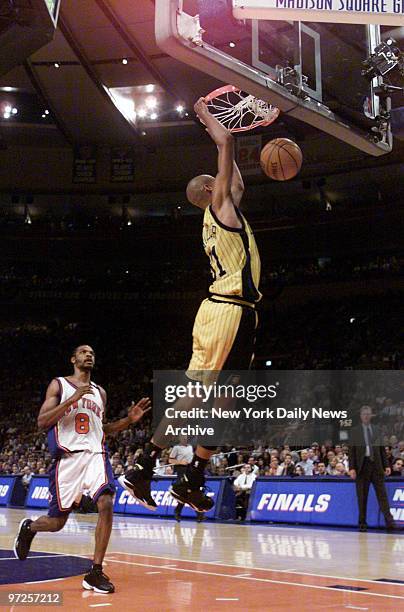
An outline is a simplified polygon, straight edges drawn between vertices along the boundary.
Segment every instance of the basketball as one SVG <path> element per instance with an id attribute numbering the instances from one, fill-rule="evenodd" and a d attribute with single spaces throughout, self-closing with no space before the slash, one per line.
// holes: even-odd
<path id="1" fill-rule="evenodd" d="M 285 181 L 291 179 L 297 175 L 301 168 L 303 157 L 302 152 L 298 145 L 290 139 L 282 138 L 276 138 L 265 145 L 261 152 L 260 160 L 261 166 L 266 175 L 275 180 L 280 181 Z"/>

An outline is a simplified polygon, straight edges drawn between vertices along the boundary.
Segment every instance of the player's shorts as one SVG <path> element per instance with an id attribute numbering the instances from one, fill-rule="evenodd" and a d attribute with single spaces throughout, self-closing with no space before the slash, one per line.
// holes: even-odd
<path id="1" fill-rule="evenodd" d="M 209 384 L 215 381 L 220 371 L 241 370 L 248 370 L 251 366 L 254 357 L 255 335 L 258 319 L 254 305 L 241 304 L 228 301 L 221 301 L 211 296 L 203 301 L 198 311 L 193 328 L 193 354 L 186 373 L 189 378 Z"/>
<path id="2" fill-rule="evenodd" d="M 63 516 L 71 511 L 74 503 L 79 503 L 83 493 L 89 495 L 95 503 L 100 495 L 107 492 L 114 494 L 116 489 L 111 465 L 107 453 L 94 453 L 90 451 L 80 451 L 65 455 L 54 462 L 49 473 L 50 480 L 49 484 L 50 502 L 48 516 L 53 517 Z"/>

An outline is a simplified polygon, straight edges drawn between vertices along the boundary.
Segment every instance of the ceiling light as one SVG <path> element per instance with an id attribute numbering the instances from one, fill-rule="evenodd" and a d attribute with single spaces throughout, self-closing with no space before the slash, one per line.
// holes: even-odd
<path id="1" fill-rule="evenodd" d="M 14 115 L 18 114 L 18 109 L 15 107 L 13 107 L 11 113 Z"/>
<path id="2" fill-rule="evenodd" d="M 49 115 L 49 110 L 46 109 L 44 112 L 45 115 Z"/>
<path id="3" fill-rule="evenodd" d="M 4 112 L 3 117 L 5 119 L 9 119 L 11 115 L 8 113 Z"/>
<path id="4" fill-rule="evenodd" d="M 46 115 L 44 114 L 42 114 L 42 118 L 46 118 Z"/>
<path id="5" fill-rule="evenodd" d="M 54 67 L 58 69 L 59 67 L 60 69 L 60 64 L 57 62 L 55 62 L 54 65 Z"/>
<path id="6" fill-rule="evenodd" d="M 128 63 L 128 59 L 127 58 L 123 58 L 122 60 L 122 64 L 125 65 L 129 64 Z"/>
<path id="7" fill-rule="evenodd" d="M 236 43 L 232 41 L 229 42 L 229 47 L 234 48 L 236 47 Z"/>
<path id="8" fill-rule="evenodd" d="M 158 117 L 157 113 L 153 112 L 152 114 L 151 112 L 150 119 L 152 120 L 156 120 Z"/>
<path id="9" fill-rule="evenodd" d="M 176 108 L 176 110 L 178 113 L 182 113 L 184 110 L 184 106 L 180 104 L 180 106 L 179 104 Z"/>
<path id="10" fill-rule="evenodd" d="M 4 109 L 4 113 L 6 114 L 10 114 L 12 111 L 12 107 L 10 105 L 6 105 Z"/>
<path id="11" fill-rule="evenodd" d="M 146 99 L 146 105 L 149 109 L 153 109 L 156 108 L 157 104 L 157 99 L 154 97 L 152 96 Z"/>
<path id="12" fill-rule="evenodd" d="M 6 86 L 2 88 L 1 89 L 6 92 L 10 92 L 14 90 L 14 88 L 9 86 Z"/>
<path id="13" fill-rule="evenodd" d="M 141 108 L 137 113 L 137 114 L 139 118 L 143 118 L 146 117 L 147 113 L 147 111 L 143 108 Z"/>
<path id="14" fill-rule="evenodd" d="M 146 85 L 146 89 L 145 87 L 147 93 L 151 93 L 154 92 L 154 88 L 155 88 L 154 84 L 150 84 Z"/>

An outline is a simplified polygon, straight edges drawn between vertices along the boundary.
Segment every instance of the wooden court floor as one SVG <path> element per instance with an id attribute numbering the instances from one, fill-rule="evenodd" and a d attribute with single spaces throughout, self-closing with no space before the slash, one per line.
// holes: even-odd
<path id="1" fill-rule="evenodd" d="M 92 515 L 72 515 L 61 533 L 37 535 L 33 544 L 34 556 L 23 562 L 13 559 L 12 544 L 19 521 L 25 516 L 38 517 L 39 511 L 0 509 L 0 592 L 13 590 L 30 592 L 59 591 L 63 594 L 63 607 L 46 607 L 48 609 L 72 611 L 98 609 L 141 611 L 179 611 L 198 610 L 217 611 L 312 610 L 404 610 L 404 535 L 394 534 L 319 529 L 266 525 L 241 525 L 206 522 L 201 524 L 185 520 L 179 524 L 172 520 L 115 516 L 113 532 L 104 570 L 115 584 L 116 593 L 112 595 L 95 594 L 81 589 L 81 578 L 91 558 L 96 517 Z M 2 606 L 0 610 L 21 610 L 16 606 Z"/>

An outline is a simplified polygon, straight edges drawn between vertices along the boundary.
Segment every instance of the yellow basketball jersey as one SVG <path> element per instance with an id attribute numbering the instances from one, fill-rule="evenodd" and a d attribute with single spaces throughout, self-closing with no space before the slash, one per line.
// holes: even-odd
<path id="1" fill-rule="evenodd" d="M 253 233 L 248 223 L 240 211 L 236 208 L 237 214 L 242 224 L 242 228 L 231 228 L 221 223 L 210 206 L 205 209 L 203 227 L 203 243 L 205 251 L 209 258 L 213 281 L 209 288 L 210 295 L 235 299 L 235 301 L 242 300 L 252 303 L 258 302 L 262 296 L 258 289 L 259 285 L 261 264 L 258 250 Z"/>

